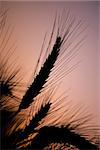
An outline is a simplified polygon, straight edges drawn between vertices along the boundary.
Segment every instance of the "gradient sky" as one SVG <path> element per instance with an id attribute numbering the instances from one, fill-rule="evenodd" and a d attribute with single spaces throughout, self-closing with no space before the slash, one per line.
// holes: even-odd
<path id="1" fill-rule="evenodd" d="M 52 31 L 49 29 L 51 29 L 56 11 L 60 13 L 64 8 L 69 8 L 72 14 L 74 14 L 76 18 L 83 18 L 88 25 L 88 28 L 85 33 L 86 34 L 86 38 L 84 46 L 82 46 L 79 57 L 82 61 L 82 62 L 77 69 L 65 78 L 64 83 L 61 84 L 62 88 L 60 88 L 66 90 L 69 88 L 71 89 L 69 93 L 68 93 L 70 98 L 75 104 L 78 102 L 85 104 L 92 112 L 100 117 L 98 114 L 99 114 L 99 108 L 100 104 L 98 95 L 97 91 L 99 91 L 97 86 L 98 82 L 98 66 L 99 68 L 98 61 L 98 52 L 99 24 L 99 7 L 98 2 L 44 2 L 0 2 L 0 7 L 3 8 L 9 8 L 8 17 L 8 24 L 10 24 L 14 25 L 14 35 L 13 39 L 16 39 L 18 48 L 17 47 L 16 55 L 19 56 L 19 61 L 22 66 L 24 71 L 26 75 L 25 80 L 26 82 L 31 77 L 32 71 L 36 62 L 38 55 L 40 51 L 44 36 L 47 31 Z"/>

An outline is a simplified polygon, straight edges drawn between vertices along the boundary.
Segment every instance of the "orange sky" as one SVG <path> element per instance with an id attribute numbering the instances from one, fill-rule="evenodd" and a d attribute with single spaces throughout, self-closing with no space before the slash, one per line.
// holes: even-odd
<path id="1" fill-rule="evenodd" d="M 99 101 L 97 94 L 98 88 L 97 90 L 98 78 L 98 53 L 98 43 L 99 29 L 98 24 L 99 18 L 98 7 L 98 2 L 47 2 L 49 3 L 39 2 L 0 2 L 0 7 L 3 8 L 9 8 L 8 19 L 9 23 L 14 25 L 14 38 L 12 39 L 17 39 L 17 43 L 18 47 L 16 53 L 18 57 L 19 55 L 19 61 L 21 65 L 22 65 L 26 75 L 25 80 L 29 80 L 30 77 L 37 59 L 43 40 L 45 33 L 51 31 L 51 29 L 53 22 L 54 17 L 56 10 L 60 12 L 65 8 L 70 8 L 71 13 L 75 15 L 76 18 L 84 18 L 85 22 L 90 25 L 89 26 L 85 33 L 87 37 L 84 46 L 82 46 L 79 56 L 77 59 L 81 59 L 83 61 L 82 62 L 76 70 L 66 77 L 64 81 L 61 86 L 62 91 L 69 88 L 71 89 L 68 94 L 70 98 L 73 102 L 75 104 L 78 102 L 82 103 L 89 106 L 89 108 L 94 114 L 98 115 L 99 109 L 98 104 L 100 104 Z M 72 63 L 74 63 L 75 59 Z"/>

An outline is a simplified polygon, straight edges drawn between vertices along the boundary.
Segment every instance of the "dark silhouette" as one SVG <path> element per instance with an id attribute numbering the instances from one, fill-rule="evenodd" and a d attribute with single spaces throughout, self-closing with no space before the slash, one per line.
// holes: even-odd
<path id="1" fill-rule="evenodd" d="M 32 147 L 34 147 L 34 149 L 42 149 L 47 146 L 51 143 L 68 143 L 72 145 L 74 145 L 81 150 L 89 150 L 87 149 L 91 150 L 89 149 L 94 150 L 100 150 L 97 148 L 99 147 L 94 144 L 90 143 L 91 142 L 85 139 L 85 138 L 80 135 L 76 133 L 74 132 L 76 131 L 71 131 L 70 127 L 69 129 L 66 127 L 53 127 L 55 126 L 46 127 L 48 126 L 41 128 L 38 135 L 37 134 L 37 138 L 34 139 L 36 140 L 32 143 Z"/>
<path id="2" fill-rule="evenodd" d="M 36 97 L 40 92 L 40 91 L 43 87 L 43 86 L 46 82 L 47 78 L 48 78 L 52 68 L 53 68 L 54 64 L 56 61 L 59 54 L 60 49 L 61 45 L 62 42 L 61 37 L 58 36 L 54 45 L 53 49 L 51 53 L 48 57 L 44 64 L 39 73 L 34 80 L 34 81 L 30 87 L 26 92 L 23 98 L 19 107 L 19 112 L 21 109 L 25 109 L 26 108 L 33 102 L 35 96 Z"/>
<path id="3" fill-rule="evenodd" d="M 62 143 L 72 145 L 80 149 L 80 150 L 89 149 L 94 150 L 98 150 L 98 144 L 94 143 L 90 140 L 89 140 L 83 135 L 76 133 L 76 127 L 81 125 L 80 121 L 76 121 L 76 126 L 73 128 L 66 126 L 57 127 L 53 126 L 43 126 L 42 128 L 38 128 L 41 124 L 42 118 L 43 120 L 47 116 L 52 105 L 50 101 L 49 96 L 47 100 L 45 100 L 45 105 L 41 104 L 40 109 L 36 113 L 25 127 L 24 129 L 16 130 L 17 126 L 18 128 L 23 121 L 20 114 L 22 110 L 26 111 L 32 104 L 33 100 L 35 102 L 37 101 L 36 97 L 40 94 L 44 92 L 45 95 L 45 92 L 41 90 L 43 89 L 46 83 L 57 85 L 55 83 L 59 81 L 64 76 L 73 71 L 75 66 L 70 67 L 67 71 L 62 71 L 62 67 L 64 69 L 65 64 L 70 62 L 75 56 L 77 46 L 79 45 L 80 41 L 65 55 L 65 51 L 72 42 L 72 40 L 67 46 L 67 48 L 64 48 L 65 43 L 68 41 L 70 37 L 78 31 L 81 25 L 81 20 L 74 26 L 75 19 L 71 18 L 68 11 L 66 18 L 63 23 L 59 24 L 63 19 L 63 13 L 61 18 L 58 18 L 58 27 L 54 44 L 50 52 L 49 50 L 51 42 L 52 41 L 57 18 L 55 19 L 50 39 L 45 55 L 47 58 L 44 63 L 39 72 L 36 76 L 33 76 L 34 80 L 24 94 L 22 99 L 18 98 L 15 93 L 16 87 L 19 88 L 20 83 L 21 85 L 20 71 L 19 67 L 13 66 L 16 64 L 10 66 L 8 62 L 9 58 L 10 58 L 13 46 L 7 49 L 7 53 L 3 56 L 3 50 L 7 48 L 7 43 L 8 43 L 12 33 L 13 32 L 9 33 L 8 40 L 7 37 L 7 31 L 3 39 L 3 40 L 0 44 L 0 96 L 0 100 L 1 130 L 1 150 L 8 149 L 22 149 L 42 149 L 52 143 Z M 0 39 L 2 36 L 2 34 L 5 28 L 6 19 L 7 11 L 3 12 L 1 10 L 0 15 Z M 21 100 L 17 107 L 18 109 L 15 111 L 10 107 L 11 103 L 10 104 L 10 99 L 17 100 Z M 54 66 L 56 69 L 53 75 L 57 78 L 55 81 L 48 82 L 48 78 L 50 77 L 50 73 L 53 72 Z M 10 130 L 9 125 L 13 131 L 7 136 L 6 129 Z M 42 51 L 41 51 L 35 70 L 35 74 L 38 67 L 38 65 L 41 55 Z M 29 139 L 29 134 L 36 134 L 33 139 Z M 16 126 L 16 118 L 19 114 L 19 122 Z M 56 61 L 59 60 L 57 64 L 56 68 L 55 66 Z M 37 103 L 41 103 L 39 98 Z M 83 120 L 83 124 L 87 122 Z M 48 57 L 47 54 L 48 50 L 49 51 Z M 73 114 L 71 118 L 73 119 Z M 71 124 L 74 121 L 72 120 Z M 75 49 L 74 51 L 73 53 L 73 49 Z M 58 59 L 59 55 L 60 59 Z M 98 129 L 97 127 L 97 131 L 99 131 Z M 26 146 L 23 145 L 26 144 Z M 12 106 L 15 107 L 17 106 Z M 34 107 L 33 110 L 34 112 Z"/>
<path id="4" fill-rule="evenodd" d="M 27 138 L 29 134 L 33 133 L 34 131 L 35 133 L 35 129 L 39 124 L 39 123 L 47 114 L 50 108 L 51 103 L 49 101 L 46 105 L 45 103 L 45 106 L 42 106 L 35 116 L 35 118 L 34 116 L 32 120 L 31 120 L 29 125 L 27 126 L 26 127 L 21 133 L 20 131 L 20 137 L 19 138 L 23 137 L 22 138 L 22 140 L 25 138 Z"/>

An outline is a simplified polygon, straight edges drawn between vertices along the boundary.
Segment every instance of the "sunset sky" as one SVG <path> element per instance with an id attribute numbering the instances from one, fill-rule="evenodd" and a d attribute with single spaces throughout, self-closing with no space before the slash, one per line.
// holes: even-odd
<path id="1" fill-rule="evenodd" d="M 79 57 L 77 57 L 77 61 L 82 60 L 81 64 L 77 67 L 75 71 L 74 71 L 65 78 L 61 85 L 61 90 L 64 91 L 70 88 L 70 90 L 68 93 L 70 100 L 72 100 L 74 104 L 79 103 L 77 102 L 82 103 L 90 109 L 93 113 L 99 117 L 100 117 L 98 114 L 100 114 L 99 108 L 100 104 L 100 100 L 97 92 L 99 91 L 98 87 L 98 67 L 99 69 L 98 59 L 99 47 L 98 49 L 99 43 L 99 7 L 98 2 L 0 2 L 0 8 L 5 8 L 9 9 L 8 16 L 8 24 L 10 24 L 14 26 L 14 34 L 12 40 L 17 40 L 16 44 L 17 46 L 16 54 L 19 58 L 18 62 L 19 62 L 22 67 L 25 74 L 25 82 L 30 80 L 32 73 L 42 45 L 44 37 L 46 32 L 51 32 L 54 19 L 56 11 L 59 13 L 61 13 L 63 9 L 70 9 L 71 14 L 73 14 L 76 18 L 76 20 L 82 18 L 86 24 L 88 24 L 88 27 L 83 35 L 83 36 L 86 35 L 86 39 L 80 50 L 79 55 Z M 75 63 L 76 59 L 71 63 Z"/>

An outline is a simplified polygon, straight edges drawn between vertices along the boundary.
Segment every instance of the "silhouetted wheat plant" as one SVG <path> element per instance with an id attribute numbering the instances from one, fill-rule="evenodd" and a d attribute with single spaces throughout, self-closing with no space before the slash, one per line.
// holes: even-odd
<path id="1" fill-rule="evenodd" d="M 56 99 L 55 98 L 55 93 L 58 86 L 65 76 L 72 72 L 76 68 L 80 61 L 75 64 L 71 66 L 70 64 L 73 59 L 77 57 L 80 48 L 84 39 L 85 38 L 80 38 L 86 27 L 82 27 L 83 23 L 82 21 L 76 21 L 76 19 L 70 15 L 69 10 L 68 12 L 64 11 L 60 17 L 56 15 L 53 26 L 49 42 L 46 50 L 44 50 L 45 38 L 40 52 L 40 55 L 37 61 L 33 76 L 33 80 L 30 86 L 26 90 L 22 98 L 18 96 L 18 92 L 23 89 L 23 87 L 21 79 L 20 68 L 15 65 L 13 61 L 12 64 L 9 60 L 11 57 L 14 48 L 14 44 L 9 48 L 8 44 L 12 34 L 12 32 L 9 27 L 6 27 L 6 19 L 7 11 L 1 11 L 0 14 L 0 104 L 1 118 L 6 118 L 7 121 L 0 120 L 3 122 L 3 126 L 1 126 L 2 132 L 1 131 L 2 143 L 1 149 L 66 149 L 91 149 L 96 150 L 100 148 L 97 143 L 97 139 L 99 136 L 99 127 L 91 124 L 92 119 L 90 114 L 83 110 L 82 107 L 78 106 L 77 109 L 71 105 L 71 102 L 69 102 L 66 94 L 65 93 Z M 66 70 L 64 69 L 67 63 L 67 67 L 68 66 Z M 6 144 L 3 144 L 5 140 Z M 9 116 L 8 111 L 10 114 Z"/>
<path id="2" fill-rule="evenodd" d="M 7 18 L 7 14 L 8 10 L 3 10 L 1 11 L 0 12 L 0 121 L 0 127 L 1 135 L 0 135 L 2 143 L 4 143 L 5 136 L 4 134 L 7 123 L 8 123 L 10 119 L 11 121 L 11 117 L 16 110 L 19 104 L 20 100 L 21 87 L 22 88 L 24 88 L 21 82 L 22 80 L 22 74 L 20 68 L 16 63 L 16 59 L 14 56 L 14 51 L 15 51 L 16 47 L 15 43 L 9 44 L 10 43 L 12 39 L 13 29 L 9 26 L 6 24 Z M 14 58 L 13 60 L 13 56 Z"/>

